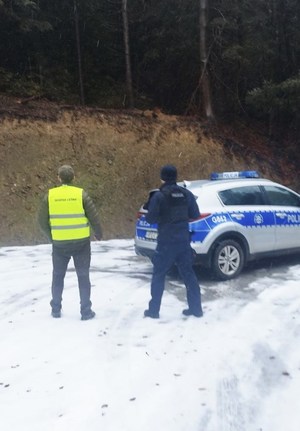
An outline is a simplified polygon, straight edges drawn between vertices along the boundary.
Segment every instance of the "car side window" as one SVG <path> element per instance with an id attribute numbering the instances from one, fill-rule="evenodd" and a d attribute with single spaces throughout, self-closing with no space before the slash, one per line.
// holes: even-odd
<path id="1" fill-rule="evenodd" d="M 300 197 L 295 194 L 283 188 L 274 186 L 265 186 L 265 191 L 270 205 L 287 206 L 300 207 Z"/>
<path id="2" fill-rule="evenodd" d="M 265 205 L 262 193 L 259 186 L 247 186 L 243 187 L 238 187 L 232 188 L 225 190 L 219 192 L 219 196 L 221 199 L 224 205 L 234 205 L 238 206 L 247 205 Z"/>

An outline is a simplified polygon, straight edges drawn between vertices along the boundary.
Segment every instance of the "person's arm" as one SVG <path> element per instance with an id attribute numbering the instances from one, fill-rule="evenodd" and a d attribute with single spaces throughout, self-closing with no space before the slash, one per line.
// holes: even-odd
<path id="1" fill-rule="evenodd" d="M 92 200 L 86 191 L 83 191 L 83 205 L 85 212 L 85 213 L 94 232 L 95 237 L 98 241 L 102 239 L 102 231 L 98 212 Z"/>
<path id="2" fill-rule="evenodd" d="M 159 192 L 159 189 L 153 189 L 155 190 L 151 190 L 149 194 L 147 202 L 143 204 L 143 209 L 147 210 L 149 209 L 149 205 L 152 197 L 158 190 Z"/>
<path id="3" fill-rule="evenodd" d="M 189 195 L 189 200 L 188 215 L 190 220 L 196 219 L 200 217 L 200 213 L 199 208 L 197 204 L 196 200 L 193 194 L 191 192 Z"/>
<path id="4" fill-rule="evenodd" d="M 49 219 L 49 211 L 48 198 L 48 194 L 46 194 L 43 199 L 40 208 L 38 216 L 38 221 L 41 228 L 48 238 L 50 240 L 52 240 L 51 229 Z"/>
<path id="5" fill-rule="evenodd" d="M 159 192 L 154 193 L 152 196 L 148 205 L 148 212 L 145 217 L 147 222 L 150 224 L 158 223 L 160 218 L 160 208 L 161 196 L 161 192 L 157 191 Z"/>

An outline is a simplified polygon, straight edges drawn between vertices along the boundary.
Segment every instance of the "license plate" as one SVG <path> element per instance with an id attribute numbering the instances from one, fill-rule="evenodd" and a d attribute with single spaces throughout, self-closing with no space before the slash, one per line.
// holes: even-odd
<path id="1" fill-rule="evenodd" d="M 145 235 L 145 238 L 151 240 L 156 240 L 157 238 L 157 232 L 155 231 L 147 231 Z"/>

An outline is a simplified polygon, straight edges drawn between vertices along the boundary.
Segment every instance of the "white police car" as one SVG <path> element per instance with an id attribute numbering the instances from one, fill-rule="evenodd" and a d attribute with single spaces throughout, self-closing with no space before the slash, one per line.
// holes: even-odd
<path id="1" fill-rule="evenodd" d="M 256 171 L 212 173 L 210 180 L 185 181 L 178 184 L 190 190 L 196 197 L 201 216 L 198 220 L 189 222 L 191 237 L 191 245 L 195 252 L 196 262 L 211 269 L 215 277 L 222 280 L 232 279 L 238 275 L 249 261 L 263 257 L 300 252 L 300 195 L 286 187 L 267 179 L 260 178 Z M 135 247 L 137 254 L 151 257 L 156 249 L 157 226 L 148 224 L 145 219 L 146 210 L 141 206 L 136 224 Z"/>

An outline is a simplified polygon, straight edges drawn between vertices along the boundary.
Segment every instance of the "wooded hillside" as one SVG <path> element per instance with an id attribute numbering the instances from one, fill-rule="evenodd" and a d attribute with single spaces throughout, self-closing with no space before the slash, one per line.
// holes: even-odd
<path id="1" fill-rule="evenodd" d="M 258 119 L 268 125 L 270 138 L 280 143 L 287 132 L 298 133 L 300 97 L 300 2 L 296 0 L 53 0 L 0 0 L 0 92 L 24 97 L 41 96 L 54 100 L 69 103 L 93 105 L 109 108 L 133 107 L 146 109 L 156 107 L 169 114 L 191 114 L 216 119 L 230 119 L 244 116 L 250 121 Z"/>
<path id="2" fill-rule="evenodd" d="M 300 86 L 300 0 L 0 0 L 0 192 L 4 202 L 0 209 L 0 244 L 25 244 L 44 241 L 35 221 L 39 200 L 48 188 L 54 185 L 58 166 L 64 162 L 74 165 L 80 185 L 90 191 L 100 209 L 106 238 L 133 237 L 135 212 L 147 194 L 149 188 L 156 187 L 159 169 L 162 163 L 172 162 L 178 166 L 181 179 L 205 178 L 213 170 L 259 169 L 262 174 L 299 190 Z"/>

